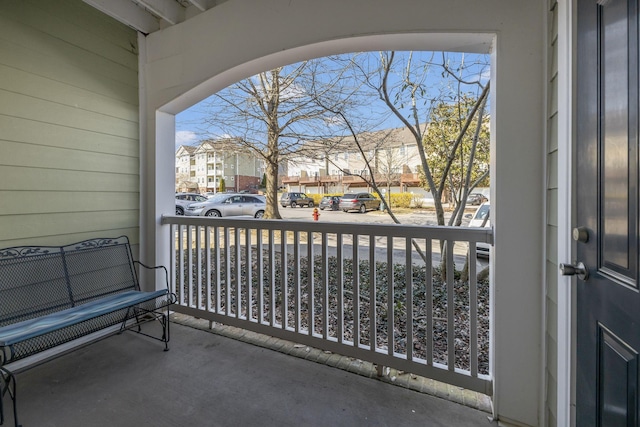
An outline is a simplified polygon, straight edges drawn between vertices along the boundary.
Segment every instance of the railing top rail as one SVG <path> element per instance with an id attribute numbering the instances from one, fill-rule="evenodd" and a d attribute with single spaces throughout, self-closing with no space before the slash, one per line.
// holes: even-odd
<path id="1" fill-rule="evenodd" d="M 162 225 L 177 225 L 223 227 L 284 231 L 334 233 L 383 236 L 405 238 L 417 238 L 477 242 L 493 244 L 493 228 L 479 228 L 446 226 L 391 224 L 334 223 L 302 221 L 298 220 L 266 220 L 247 217 L 220 218 L 196 217 L 163 215 L 161 221 Z"/>

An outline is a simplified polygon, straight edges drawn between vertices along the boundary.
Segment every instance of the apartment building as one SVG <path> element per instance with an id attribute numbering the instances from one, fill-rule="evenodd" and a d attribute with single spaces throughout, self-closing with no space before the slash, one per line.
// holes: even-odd
<path id="1" fill-rule="evenodd" d="M 353 141 L 337 140 L 322 143 L 329 149 L 318 149 L 318 143 L 308 143 L 306 149 L 287 159 L 288 176 L 282 178 L 282 183 L 290 188 L 311 193 L 341 193 L 370 186 L 366 179 L 372 170 L 376 183 L 394 192 L 409 192 L 429 194 L 420 185 L 418 171 L 421 163 L 415 138 L 407 128 L 396 128 L 358 135 L 362 151 Z"/>
<path id="2" fill-rule="evenodd" d="M 209 140 L 201 142 L 198 146 L 181 146 L 176 152 L 175 168 L 176 172 L 176 191 L 190 191 L 202 193 L 220 191 L 223 181 L 225 190 L 242 191 L 254 191 L 258 188 L 265 170 L 263 161 L 247 150 L 237 146 L 230 140 Z"/>

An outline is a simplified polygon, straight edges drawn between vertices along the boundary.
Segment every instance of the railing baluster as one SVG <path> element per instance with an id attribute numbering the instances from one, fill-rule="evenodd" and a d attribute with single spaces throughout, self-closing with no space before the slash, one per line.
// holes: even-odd
<path id="1" fill-rule="evenodd" d="M 414 335 L 413 314 L 413 269 L 412 256 L 413 252 L 412 239 L 408 237 L 405 241 L 405 253 L 406 257 L 405 262 L 406 267 L 405 272 L 406 318 L 406 356 L 409 361 L 413 361 L 413 345 L 414 347 L 413 339 Z"/>
<path id="2" fill-rule="evenodd" d="M 235 284 L 235 309 L 234 313 L 236 318 L 239 318 L 242 310 L 241 305 L 241 287 L 242 277 L 241 254 L 241 240 L 240 233 L 241 229 L 238 227 L 234 227 L 234 241 L 235 263 L 235 276 L 234 280 Z"/>
<path id="3" fill-rule="evenodd" d="M 193 239 L 192 235 L 193 231 L 193 227 L 189 226 L 187 230 L 187 255 L 188 277 L 188 285 L 187 290 L 188 300 L 188 304 L 191 308 L 194 305 L 193 298 Z"/>
<path id="4" fill-rule="evenodd" d="M 257 275 L 258 273 L 257 282 L 258 287 L 257 296 L 257 320 L 260 325 L 264 322 L 263 312 L 264 310 L 264 263 L 263 244 L 263 240 L 262 235 L 263 231 L 260 227 L 256 231 L 256 243 L 257 265 Z"/>
<path id="5" fill-rule="evenodd" d="M 311 337 L 314 334 L 315 328 L 315 295 L 314 266 L 313 235 L 311 231 L 307 231 L 307 265 L 308 299 L 308 317 L 309 327 L 308 332 Z"/>
<path id="6" fill-rule="evenodd" d="M 198 308 L 202 308 L 201 305 L 202 297 L 201 299 L 202 285 L 202 245 L 201 236 L 202 230 L 202 226 L 195 226 L 195 246 L 194 251 L 196 258 L 196 282 L 195 280 L 196 285 L 195 306 Z"/>
<path id="7" fill-rule="evenodd" d="M 387 331 L 388 351 L 388 355 L 393 356 L 395 344 L 395 329 L 394 318 L 395 314 L 394 309 L 394 302 L 395 293 L 393 277 L 393 236 L 387 236 Z M 408 264 L 409 267 L 412 264 Z"/>
<path id="8" fill-rule="evenodd" d="M 205 236 L 205 246 L 204 250 L 205 256 L 205 300 L 204 302 L 206 311 L 211 311 L 211 247 L 210 230 L 209 226 L 204 227 Z"/>
<path id="9" fill-rule="evenodd" d="M 269 318 L 269 326 L 274 327 L 276 323 L 276 316 L 275 307 L 276 295 L 275 297 L 276 289 L 276 267 L 275 252 L 274 231 L 272 228 L 269 232 L 269 247 L 270 279 L 270 287 Z"/>
<path id="10" fill-rule="evenodd" d="M 428 365 L 433 365 L 434 352 L 433 337 L 435 323 L 433 313 L 433 243 L 432 239 L 426 239 L 425 246 L 426 259 L 425 268 L 425 293 L 427 301 L 426 302 L 426 361 Z"/>
<path id="11" fill-rule="evenodd" d="M 230 232 L 230 228 L 224 227 L 224 258 L 226 270 L 224 285 L 225 291 L 225 305 L 224 314 L 230 317 L 232 313 L 231 308 L 231 253 Z"/>
<path id="12" fill-rule="evenodd" d="M 376 308 L 377 300 L 377 294 L 376 289 L 377 285 L 376 280 L 376 267 L 375 252 L 376 248 L 375 235 L 370 233 L 369 238 L 369 300 L 370 298 L 369 307 L 369 332 L 370 350 L 375 351 L 377 347 L 377 312 Z"/>
<path id="13" fill-rule="evenodd" d="M 322 289 L 323 309 L 322 323 L 323 333 L 323 339 L 327 339 L 329 336 L 330 314 L 329 305 L 329 280 L 327 252 L 328 244 L 328 237 L 326 232 L 321 233 L 321 254 L 321 264 L 322 268 L 321 275 L 321 282 L 323 285 Z"/>
<path id="14" fill-rule="evenodd" d="M 359 237 L 357 234 L 353 234 L 353 242 L 352 247 L 353 251 L 352 268 L 352 274 L 353 278 L 352 282 L 353 294 L 353 343 L 354 347 L 358 348 L 360 344 L 360 284 L 359 261 Z"/>
<path id="15" fill-rule="evenodd" d="M 252 320 L 253 295 L 252 294 L 252 266 L 254 265 L 253 260 L 252 253 L 251 238 L 252 228 L 245 228 L 245 258 L 244 269 L 246 272 L 246 306 L 245 315 L 247 320 Z"/>
<path id="16" fill-rule="evenodd" d="M 282 266 L 281 289 L 281 302 L 282 300 L 281 309 L 281 313 L 282 317 L 281 322 L 281 328 L 286 329 L 288 321 L 288 260 L 287 253 L 288 247 L 287 238 L 288 238 L 286 229 L 281 229 L 281 260 Z"/>
<path id="17" fill-rule="evenodd" d="M 444 249 L 446 252 L 446 272 L 447 294 L 447 343 L 448 369 L 451 371 L 455 370 L 455 322 L 454 283 L 454 272 L 453 249 L 453 241 L 449 240 L 446 240 Z"/>
<path id="18" fill-rule="evenodd" d="M 470 331 L 469 329 L 470 343 L 470 370 L 471 376 L 476 377 L 478 376 L 478 323 L 477 319 L 478 315 L 478 290 L 476 262 L 477 259 L 476 246 L 475 242 L 469 242 L 468 262 L 469 268 L 468 270 L 469 300 Z"/>
<path id="19" fill-rule="evenodd" d="M 294 310 L 295 331 L 300 333 L 301 327 L 301 287 L 300 262 L 294 262 L 293 268 L 294 290 Z M 300 260 L 300 245 L 299 232 L 294 230 L 294 240 L 293 244 L 294 252 L 293 256 L 295 260 Z M 307 314 L 307 320 L 309 319 L 308 312 Z"/>
<path id="20" fill-rule="evenodd" d="M 341 343 L 345 342 L 344 335 L 344 278 L 343 267 L 344 263 L 343 254 L 343 237 L 342 233 L 337 233 L 336 237 L 337 243 L 336 249 L 337 267 L 336 278 L 338 286 L 337 305 L 337 330 L 338 342 Z"/>
<path id="21" fill-rule="evenodd" d="M 220 234 L 219 227 L 213 227 L 214 237 L 214 250 L 215 274 L 215 309 L 216 313 L 221 313 L 221 269 L 220 246 Z"/>

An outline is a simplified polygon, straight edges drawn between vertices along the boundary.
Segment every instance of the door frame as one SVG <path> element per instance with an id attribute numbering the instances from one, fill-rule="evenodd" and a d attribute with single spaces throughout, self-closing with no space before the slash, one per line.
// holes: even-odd
<path id="1" fill-rule="evenodd" d="M 571 262 L 576 256 L 575 245 L 570 237 L 575 218 L 575 100 L 576 32 L 577 0 L 558 0 L 558 95 L 558 198 L 557 202 L 558 228 L 557 246 L 558 262 Z M 562 276 L 558 268 L 557 273 L 558 322 L 557 331 L 557 425 L 575 426 L 576 320 L 576 277 Z"/>

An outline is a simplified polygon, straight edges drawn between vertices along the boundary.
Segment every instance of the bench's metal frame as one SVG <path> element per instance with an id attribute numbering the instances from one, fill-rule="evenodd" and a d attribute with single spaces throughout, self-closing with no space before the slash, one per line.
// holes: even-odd
<path id="1" fill-rule="evenodd" d="M 16 395 L 17 391 L 15 375 L 5 365 L 115 325 L 121 324 L 118 333 L 130 330 L 163 342 L 167 352 L 170 335 L 169 307 L 176 302 L 176 295 L 170 292 L 168 272 L 165 266 L 150 267 L 133 259 L 127 236 L 115 238 L 92 239 L 61 247 L 15 247 L 0 250 L 0 426 L 4 423 L 3 397 L 8 394 L 12 401 L 15 425 L 19 427 Z M 136 265 L 149 270 L 164 270 L 166 290 L 153 292 L 141 292 Z M 158 321 L 162 327 L 161 338 L 142 331 L 143 323 Z M 109 305 L 109 299 L 124 297 L 131 297 L 117 306 Z M 94 312 L 89 310 L 93 306 L 99 308 Z M 39 319 L 47 321 L 39 323 Z"/>

